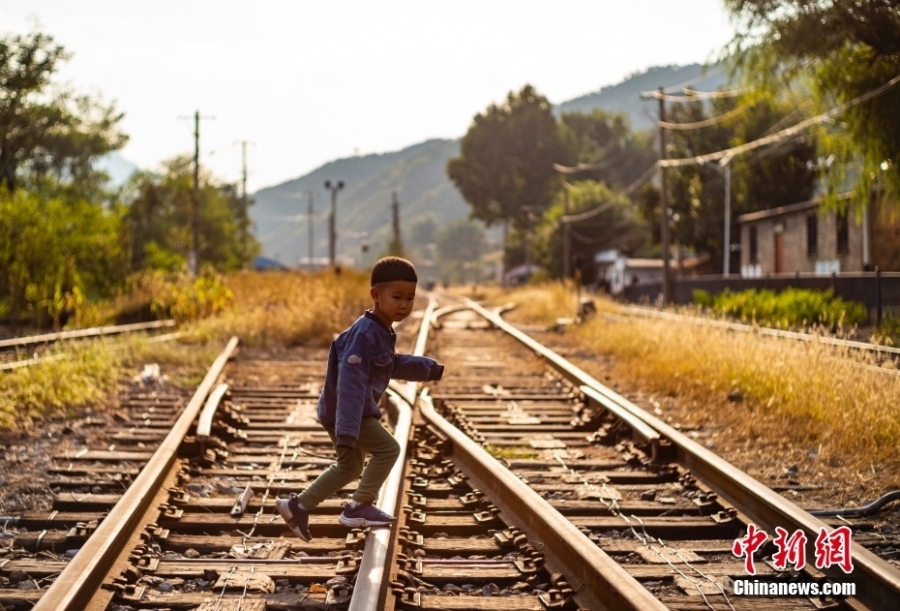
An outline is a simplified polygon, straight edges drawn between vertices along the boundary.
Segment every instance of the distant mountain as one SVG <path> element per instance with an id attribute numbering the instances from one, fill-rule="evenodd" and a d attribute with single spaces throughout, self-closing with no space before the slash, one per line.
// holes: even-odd
<path id="1" fill-rule="evenodd" d="M 401 227 L 408 228 L 416 218 L 431 215 L 439 224 L 468 215 L 468 208 L 445 172 L 447 161 L 459 153 L 459 140 L 429 140 L 396 152 L 353 157 L 332 161 L 304 176 L 257 192 L 251 214 L 265 255 L 291 265 L 308 254 L 307 196 L 302 192 L 315 191 L 314 245 L 316 258 L 328 255 L 328 216 L 331 206 L 330 193 L 323 188 L 324 180 L 343 180 L 346 186 L 338 195 L 338 253 L 359 261 L 362 232 L 366 232 L 374 255 L 386 248 L 391 217 L 391 191 L 397 192 L 401 210 Z"/>
<path id="2" fill-rule="evenodd" d="M 96 162 L 95 167 L 106 172 L 110 177 L 111 181 L 115 186 L 119 186 L 125 183 L 132 174 L 139 169 L 138 166 L 123 158 L 118 151 L 114 151 L 102 157 Z"/>
<path id="3" fill-rule="evenodd" d="M 346 158 L 329 162 L 306 175 L 257 192 L 254 196 L 256 202 L 250 211 L 264 255 L 290 265 L 308 254 L 307 200 L 304 191 L 316 192 L 314 228 L 315 258 L 327 257 L 328 251 L 327 222 L 331 196 L 322 188 L 325 180 L 343 180 L 346 186 L 338 195 L 338 253 L 359 263 L 362 258 L 360 247 L 362 232 L 367 232 L 371 248 L 367 260 L 385 250 L 389 234 L 391 191 L 397 191 L 401 209 L 401 226 L 404 231 L 418 218 L 430 215 L 441 225 L 449 220 L 467 217 L 470 209 L 446 175 L 447 161 L 459 153 L 459 140 L 429 140 L 395 152 Z M 623 82 L 557 105 L 554 112 L 589 112 L 597 108 L 628 113 L 636 129 L 651 128 L 655 121 L 655 101 L 641 101 L 639 94 L 662 86 L 668 88 L 688 83 L 701 90 L 717 89 L 725 84 L 724 74 L 714 69 L 705 74 L 702 65 L 656 67 L 627 78 Z"/>
<path id="4" fill-rule="evenodd" d="M 560 114 L 570 112 L 590 112 L 598 108 L 607 111 L 627 113 L 630 117 L 633 128 L 638 129 L 652 128 L 656 122 L 658 102 L 654 99 L 640 100 L 640 93 L 657 89 L 661 86 L 668 89 L 678 86 L 688 86 L 703 91 L 715 90 L 727 84 L 727 79 L 719 67 L 705 68 L 699 64 L 684 66 L 672 66 L 654 67 L 644 72 L 632 75 L 620 83 L 604 87 L 596 92 L 587 94 L 555 106 L 555 113 Z"/>

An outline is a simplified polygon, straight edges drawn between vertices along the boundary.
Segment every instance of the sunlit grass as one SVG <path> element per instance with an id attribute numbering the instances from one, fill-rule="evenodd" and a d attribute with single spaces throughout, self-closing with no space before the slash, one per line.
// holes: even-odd
<path id="1" fill-rule="evenodd" d="M 349 326 L 371 303 L 366 275 L 347 270 L 339 276 L 329 271 L 315 274 L 239 272 L 224 276 L 225 285 L 235 294 L 231 305 L 214 316 L 180 326 L 183 337 L 175 342 L 151 342 L 144 334 L 60 343 L 41 355 L 59 355 L 63 358 L 0 374 L 0 429 L 27 428 L 41 419 L 73 416 L 86 407 L 100 408 L 109 403 L 122 384 L 138 374 L 145 364 L 157 363 L 173 383 L 189 388 L 198 384 L 217 354 L 223 349 L 228 338 L 238 336 L 243 344 L 263 347 L 308 345 L 317 346 L 327 345 L 335 334 Z"/>
<path id="2" fill-rule="evenodd" d="M 225 277 L 225 283 L 234 294 L 233 306 L 216 316 L 200 321 L 193 326 L 193 331 L 202 339 L 225 339 L 236 334 L 246 344 L 265 347 L 270 346 L 327 345 L 335 334 L 346 328 L 371 305 L 367 275 L 346 270 L 338 276 L 329 271 L 313 274 L 301 272 L 276 272 L 272 273 L 244 272 L 230 274 Z"/>
<path id="3" fill-rule="evenodd" d="M 567 337 L 585 352 L 614 355 L 617 372 L 625 372 L 633 384 L 648 392 L 695 401 L 703 411 L 705 405 L 720 405 L 723 394 L 741 392 L 745 401 L 729 405 L 731 414 L 697 414 L 734 423 L 736 410 L 743 424 L 734 430 L 751 438 L 783 439 L 817 450 L 822 458 L 834 457 L 868 466 L 872 460 L 894 460 L 900 433 L 900 376 L 873 369 L 878 364 L 867 355 L 819 343 L 769 337 L 751 333 L 737 333 L 718 328 L 639 317 L 609 317 L 600 315 L 567 331 Z M 517 321 L 545 324 L 571 302 L 559 285 L 511 291 L 505 298 L 521 304 L 512 314 Z M 606 299 L 595 298 L 599 311 L 614 310 L 615 305 Z"/>
<path id="4" fill-rule="evenodd" d="M 484 448 L 490 455 L 497 459 L 504 460 L 517 460 L 534 459 L 538 458 L 538 454 L 535 449 L 525 446 L 517 446 L 499 447 L 488 444 Z"/>
<path id="5" fill-rule="evenodd" d="M 41 355 L 62 357 L 0 374 L 0 429 L 19 429 L 28 428 L 38 421 L 49 418 L 75 417 L 85 407 L 103 407 L 123 382 L 138 374 L 145 364 L 156 363 L 160 365 L 162 373 L 168 376 L 170 384 L 189 385 L 202 377 L 216 355 L 224 346 L 182 343 L 178 341 L 162 342 L 151 342 L 149 337 L 141 335 L 124 338 L 106 338 L 88 341 L 60 343 Z"/>

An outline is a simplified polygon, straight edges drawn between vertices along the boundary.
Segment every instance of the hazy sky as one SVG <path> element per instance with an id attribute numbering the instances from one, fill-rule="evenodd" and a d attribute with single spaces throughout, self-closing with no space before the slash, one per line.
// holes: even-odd
<path id="1" fill-rule="evenodd" d="M 617 82 L 630 73 L 660 64 L 704 62 L 729 40 L 733 31 L 720 0 L 469 1 L 285 1 L 237 2 L 232 0 L 128 2 L 105 0 L 0 0 L 0 34 L 33 30 L 35 21 L 75 55 L 58 76 L 80 91 L 100 93 L 125 112 L 124 129 L 132 137 L 122 156 L 149 169 L 167 157 L 192 151 L 192 123 L 178 118 L 199 111 L 216 118 L 201 124 L 201 159 L 221 178 L 232 181 L 240 176 L 240 149 L 233 142 L 244 139 L 256 142 L 249 149 L 250 191 L 301 175 L 329 160 L 352 155 L 395 150 L 431 137 L 457 137 L 464 134 L 474 114 L 530 81 L 553 102 L 561 102 Z"/>

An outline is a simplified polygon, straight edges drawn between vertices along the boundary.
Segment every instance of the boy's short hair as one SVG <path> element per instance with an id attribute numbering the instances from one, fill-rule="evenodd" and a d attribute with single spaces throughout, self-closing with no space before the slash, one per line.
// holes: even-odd
<path id="1" fill-rule="evenodd" d="M 409 261 L 403 258 L 395 256 L 389 256 L 381 259 L 376 263 L 372 271 L 371 278 L 371 286 L 387 282 L 398 281 L 396 280 L 407 281 L 417 283 L 417 275 L 413 264 Z"/>

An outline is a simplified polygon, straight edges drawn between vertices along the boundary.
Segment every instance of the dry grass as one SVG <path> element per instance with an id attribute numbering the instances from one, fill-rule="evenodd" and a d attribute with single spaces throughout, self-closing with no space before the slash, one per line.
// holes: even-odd
<path id="1" fill-rule="evenodd" d="M 535 286 L 529 286 L 505 292 L 492 296 L 491 300 L 495 306 L 510 300 L 516 304 L 516 308 L 505 317 L 512 322 L 553 326 L 558 318 L 570 318 L 576 316 L 578 309 L 578 295 L 571 283 L 554 282 Z M 594 300 L 600 311 L 614 311 L 614 304 L 606 300 Z"/>
<path id="2" fill-rule="evenodd" d="M 0 429 L 28 429 L 41 420 L 49 418 L 75 417 L 78 411 L 87 407 L 102 408 L 119 388 L 120 383 L 139 373 L 145 364 L 157 363 L 173 384 L 189 387 L 198 383 L 216 355 L 225 345 L 217 347 L 176 342 L 150 343 L 145 336 L 132 336 L 125 339 L 106 338 L 90 341 L 61 343 L 43 355 L 63 355 L 61 359 L 42 363 L 0 374 Z"/>
<path id="3" fill-rule="evenodd" d="M 367 276 L 353 272 L 345 272 L 338 277 L 330 271 L 317 274 L 240 272 L 225 276 L 225 284 L 235 294 L 232 306 L 217 315 L 183 326 L 187 338 L 178 341 L 150 344 L 143 335 L 59 344 L 44 354 L 64 354 L 65 358 L 36 365 L 0 375 L 0 429 L 23 429 L 45 418 L 71 417 L 85 407 L 100 408 L 111 403 L 121 384 L 140 372 L 144 364 L 158 363 L 173 383 L 189 388 L 197 385 L 230 336 L 237 335 L 245 345 L 267 346 L 327 345 L 336 333 L 348 327 L 369 305 Z"/>
<path id="4" fill-rule="evenodd" d="M 370 306 L 368 278 L 363 274 L 345 270 L 340 276 L 330 272 L 312 274 L 301 272 L 278 272 L 274 273 L 240 272 L 225 276 L 225 283 L 234 294 L 233 306 L 219 315 L 201 321 L 194 326 L 194 331 L 204 340 L 223 339 L 236 334 L 246 344 L 263 347 L 274 346 L 327 345 L 334 335 L 347 327 Z"/>
<path id="5" fill-rule="evenodd" d="M 654 319 L 623 317 L 610 318 L 602 315 L 567 331 L 567 337 L 580 350 L 614 356 L 616 375 L 623 375 L 646 392 L 679 398 L 679 402 L 694 402 L 698 408 L 695 420 L 728 428 L 733 436 L 749 444 L 775 441 L 809 450 L 830 463 L 874 470 L 873 460 L 883 465 L 896 463 L 896 448 L 900 435 L 900 377 L 866 368 L 876 364 L 863 355 L 813 342 L 799 342 L 688 324 L 681 325 Z M 504 296 L 523 305 L 514 312 L 518 321 L 544 324 L 569 301 L 562 290 L 553 286 L 539 289 L 527 288 Z M 711 410 L 722 410 L 722 398 L 733 391 L 744 395 L 742 403 L 725 403 L 727 411 L 707 413 Z M 597 299 L 598 310 L 614 309 L 612 302 Z"/>

